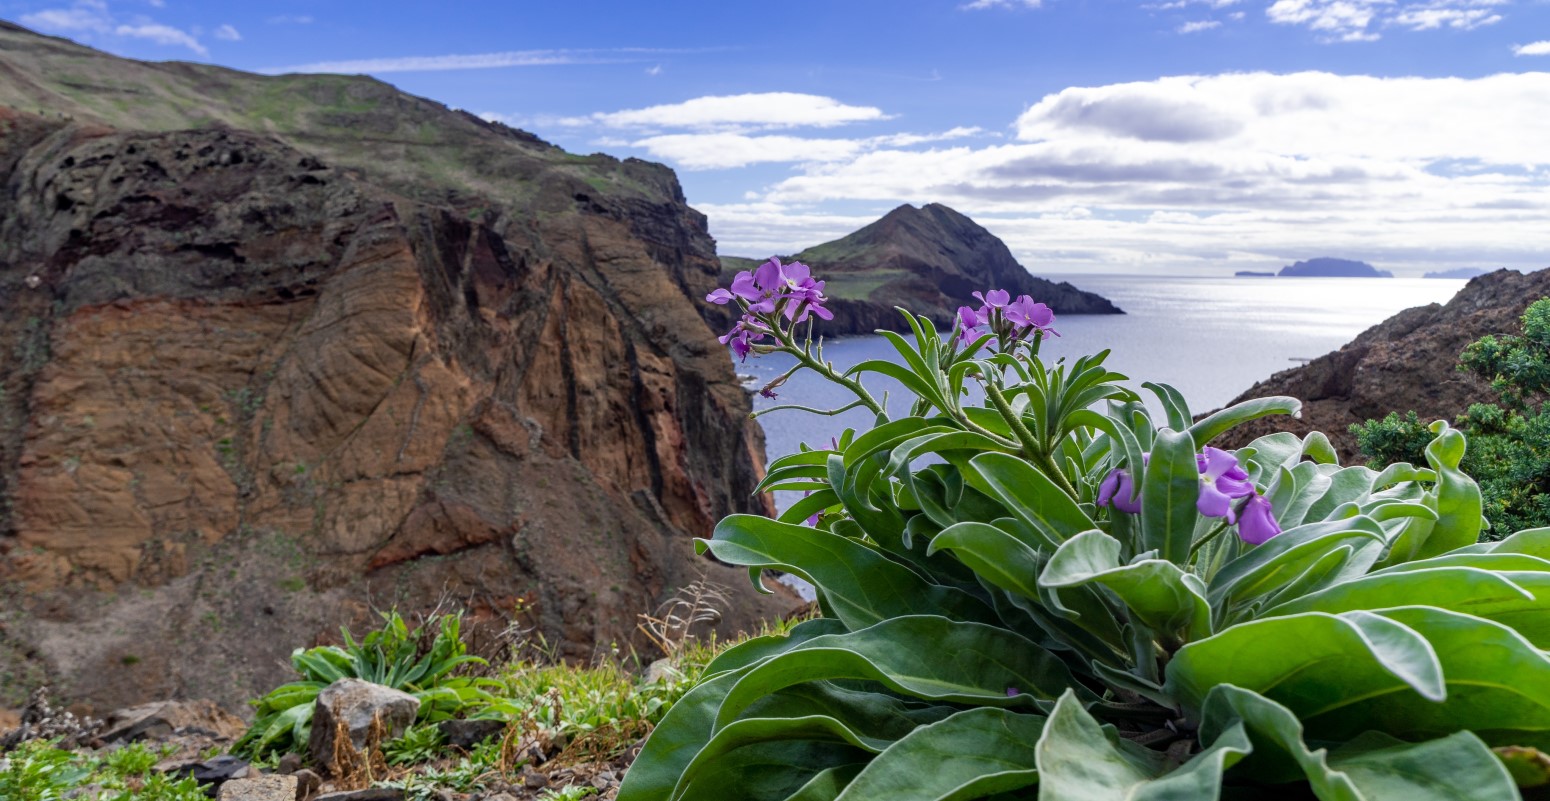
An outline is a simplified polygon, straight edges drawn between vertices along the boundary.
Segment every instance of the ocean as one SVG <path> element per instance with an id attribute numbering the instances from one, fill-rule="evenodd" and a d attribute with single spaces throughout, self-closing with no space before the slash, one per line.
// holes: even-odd
<path id="1" fill-rule="evenodd" d="M 1404 309 L 1450 299 L 1466 281 L 1441 279 L 1184 277 L 1105 275 L 1044 275 L 1105 296 L 1125 311 L 1124 315 L 1059 316 L 1054 325 L 1062 336 L 1045 341 L 1041 355 L 1048 360 L 1111 349 L 1106 365 L 1129 377 L 1138 393 L 1142 381 L 1167 383 L 1179 388 L 1195 413 L 1217 408 L 1270 375 L 1341 347 L 1366 329 Z M 761 417 L 770 460 L 797 451 L 800 442 L 825 445 L 846 427 L 867 428 L 870 415 L 857 409 L 832 418 L 782 409 Z M 832 409 L 852 400 L 847 392 L 805 370 L 778 390 L 777 401 L 754 396 L 755 409 L 789 403 Z M 889 342 L 875 335 L 826 340 L 824 357 L 840 368 L 873 358 L 898 359 Z M 756 389 L 789 369 L 794 360 L 782 354 L 754 355 L 736 367 L 748 387 Z M 898 397 L 898 385 L 872 374 L 863 382 L 874 395 L 891 390 Z M 900 400 L 889 405 L 896 414 L 906 405 Z"/>

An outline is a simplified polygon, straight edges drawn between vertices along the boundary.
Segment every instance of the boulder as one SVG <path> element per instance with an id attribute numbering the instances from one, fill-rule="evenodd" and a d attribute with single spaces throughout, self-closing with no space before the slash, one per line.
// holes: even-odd
<path id="1" fill-rule="evenodd" d="M 208 700 L 192 701 L 163 701 L 117 710 L 107 717 L 100 738 L 107 743 L 163 740 L 177 733 L 200 732 L 216 738 L 231 739 L 241 736 L 247 725 L 240 719 Z"/>
<path id="2" fill-rule="evenodd" d="M 415 720 L 420 704 L 419 700 L 401 691 L 355 678 L 345 678 L 335 682 L 320 692 L 317 698 L 309 742 L 309 754 L 314 764 L 327 766 L 333 763 L 336 750 L 336 737 L 341 728 L 346 732 L 354 749 L 361 752 L 369 746 L 374 726 L 380 742 L 400 736 Z"/>
<path id="3" fill-rule="evenodd" d="M 221 785 L 217 797 L 218 801 L 296 801 L 299 797 L 297 780 L 294 776 L 276 775 L 261 775 L 256 777 L 229 781 Z"/>
<path id="4" fill-rule="evenodd" d="M 473 720 L 448 720 L 440 722 L 438 726 L 448 745 L 457 748 L 467 750 L 492 737 L 499 735 L 506 729 L 508 722 L 503 720 L 477 719 Z"/>

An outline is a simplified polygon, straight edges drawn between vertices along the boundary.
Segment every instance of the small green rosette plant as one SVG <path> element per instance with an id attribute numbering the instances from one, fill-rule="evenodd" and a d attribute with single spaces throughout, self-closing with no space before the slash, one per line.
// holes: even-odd
<path id="1" fill-rule="evenodd" d="M 779 637 L 756 638 L 722 653 L 656 728 L 624 781 L 619 801 L 1047 799 L 1180 799 L 1315 797 L 1329 801 L 1515 800 L 1550 744 L 1550 529 L 1524 530 L 1497 543 L 1476 543 L 1483 524 L 1479 487 L 1459 469 L 1465 438 L 1439 422 L 1422 466 L 1341 466 L 1324 435 L 1270 434 L 1232 452 L 1211 444 L 1243 421 L 1298 410 L 1290 397 L 1250 401 L 1195 420 L 1178 391 L 1150 383 L 1158 415 L 1096 356 L 1046 363 L 1038 351 L 1054 320 L 1044 304 L 989 291 L 978 309 L 964 307 L 950 339 L 908 312 L 915 342 L 887 332 L 900 361 L 869 361 L 839 372 L 812 343 L 810 317 L 824 315 L 822 286 L 804 265 L 770 262 L 707 299 L 741 306 L 744 316 L 724 340 L 741 354 L 778 351 L 856 393 L 856 403 L 878 415 L 872 428 L 775 461 L 760 489 L 807 493 L 777 519 L 731 515 L 699 547 L 724 563 L 795 573 L 814 584 L 823 615 Z M 907 415 L 892 417 L 860 383 L 871 373 L 892 377 L 911 394 Z"/>

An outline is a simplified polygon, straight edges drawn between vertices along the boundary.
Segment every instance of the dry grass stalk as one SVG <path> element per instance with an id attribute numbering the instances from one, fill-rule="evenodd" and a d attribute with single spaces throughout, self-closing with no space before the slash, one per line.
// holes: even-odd
<path id="1" fill-rule="evenodd" d="M 703 576 L 678 590 L 674 597 L 665 602 L 652 614 L 641 614 L 638 628 L 667 658 L 676 662 L 698 625 L 716 623 L 722 618 L 718 607 L 728 605 L 727 587 L 707 580 Z"/>
<path id="2" fill-rule="evenodd" d="M 380 745 L 386 738 L 386 729 L 379 714 L 374 716 L 368 729 L 365 748 L 357 750 L 351 740 L 348 728 L 343 719 L 336 722 L 333 751 L 328 770 L 340 790 L 357 790 L 369 788 L 377 780 L 388 776 L 388 767 Z"/>

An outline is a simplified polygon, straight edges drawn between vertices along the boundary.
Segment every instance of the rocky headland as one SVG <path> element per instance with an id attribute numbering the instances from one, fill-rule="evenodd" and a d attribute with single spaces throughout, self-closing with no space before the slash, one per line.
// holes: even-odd
<path id="1" fill-rule="evenodd" d="M 1025 294 L 1050 306 L 1057 314 L 1118 314 L 1123 312 L 1106 299 L 1063 282 L 1057 283 L 1032 276 L 1012 255 L 1005 243 L 968 217 L 939 203 L 918 207 L 905 204 L 848 236 L 781 258 L 810 264 L 815 276 L 824 279 L 835 319 L 821 323 L 816 330 L 827 335 L 865 334 L 880 329 L 903 331 L 909 327 L 894 307 L 902 306 L 929 317 L 943 328 L 950 328 L 958 306 L 979 304 L 971 293 L 1000 287 L 1015 296 Z M 754 268 L 760 260 L 723 256 L 723 284 L 737 271 Z M 709 307 L 706 317 L 719 326 L 729 324 L 725 307 Z"/>
<path id="2" fill-rule="evenodd" d="M 1466 345 L 1484 335 L 1517 331 L 1522 313 L 1532 302 L 1550 295 L 1550 269 L 1529 273 L 1501 270 L 1470 280 L 1449 302 L 1407 309 L 1371 328 L 1340 349 L 1261 381 L 1231 402 L 1286 394 L 1304 401 L 1301 418 L 1274 416 L 1237 428 L 1228 439 L 1235 448 L 1261 435 L 1282 430 L 1304 435 L 1315 430 L 1327 433 L 1344 462 L 1358 458 L 1355 442 L 1348 426 L 1384 416 L 1391 411 L 1416 410 L 1424 420 L 1453 419 L 1474 403 L 1495 400 L 1488 385 L 1457 369 L 1458 356 Z"/>
<path id="3" fill-rule="evenodd" d="M 638 616 L 705 572 L 732 596 L 722 620 L 729 629 L 789 608 L 791 596 L 757 597 L 744 574 L 695 559 L 690 541 L 728 512 L 761 510 L 762 438 L 727 355 L 699 315 L 721 269 L 703 216 L 687 206 L 674 173 L 657 163 L 570 154 L 526 134 L 356 76 L 261 76 L 197 64 L 132 62 L 0 22 L 0 410 L 0 707 L 47 677 L 63 698 L 100 709 L 159 697 L 209 697 L 233 708 L 287 678 L 290 648 L 333 638 L 340 624 L 374 624 L 373 607 L 425 611 L 445 601 L 495 623 L 531 627 L 575 659 L 635 638 Z"/>

